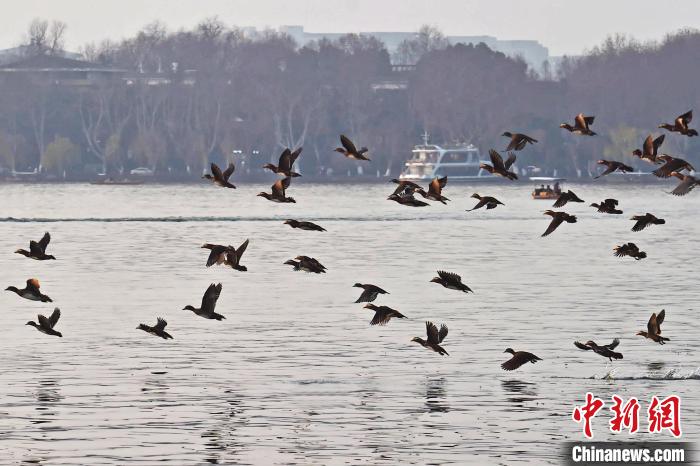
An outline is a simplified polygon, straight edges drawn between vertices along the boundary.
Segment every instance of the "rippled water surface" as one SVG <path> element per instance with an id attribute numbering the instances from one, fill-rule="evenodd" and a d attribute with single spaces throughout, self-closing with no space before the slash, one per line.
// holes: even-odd
<path id="1" fill-rule="evenodd" d="M 0 185 L 0 285 L 21 285 L 34 276 L 63 312 L 57 327 L 65 337 L 48 337 L 23 324 L 40 313 L 49 314 L 54 305 L 27 301 L 9 292 L 0 293 L 0 462 L 12 464 L 464 464 L 558 464 L 561 442 L 583 438 L 570 413 L 588 390 L 607 400 L 613 393 L 640 398 L 644 410 L 651 395 L 681 395 L 684 439 L 698 439 L 700 406 L 697 240 L 700 229 L 700 192 L 679 199 L 666 194 L 670 185 L 569 185 L 586 203 L 565 206 L 580 222 L 562 225 L 551 237 L 539 238 L 549 221 L 542 213 L 552 202 L 530 200 L 530 185 L 449 185 L 444 193 L 454 201 L 418 209 L 385 201 L 392 185 L 292 185 L 296 205 L 276 205 L 254 195 L 269 186 L 244 185 L 235 191 L 197 185 L 92 186 L 88 185 Z M 391 293 L 377 300 L 410 317 L 383 327 L 369 327 L 372 312 L 353 302 L 361 291 L 351 285 L 357 281 L 380 285 Z M 242 262 L 250 271 L 203 267 L 208 253 L 199 246 L 204 242 L 238 245 L 251 238 Z M 228 318 L 221 322 L 202 319 L 181 308 L 188 304 L 199 305 L 203 291 L 212 282 L 224 283 L 217 310 Z M 444 345 L 451 356 L 442 357 L 409 341 L 424 334 L 427 319 L 450 326 Z M 574 339 L 608 342 L 618 336 L 624 359 L 613 363 L 573 347 Z M 39 263 L 11 253 L 49 230 L 53 238 L 49 249 L 59 260 Z M 509 374 L 499 368 L 505 347 L 531 351 L 544 360 Z M 667 309 L 662 332 L 672 340 L 663 347 L 637 336 L 652 312 Z M 437 268 L 457 272 L 476 293 L 465 295 L 429 282 Z M 295 273 L 282 262 L 299 254 L 314 256 L 329 268 L 326 275 Z M 612 247 L 632 240 L 650 255 L 640 262 L 612 257 Z M 494 195 L 507 204 L 495 210 L 470 212 L 473 191 Z M 162 340 L 135 329 L 140 322 L 151 324 L 164 316 L 174 340 Z M 668 222 L 634 234 L 629 216 L 648 211 Z M 619 198 L 624 216 L 600 215 L 587 205 L 609 197 Z M 281 222 L 286 218 L 313 220 L 329 230 L 323 233 L 293 230 Z M 597 440 L 628 438 L 608 433 L 608 412 L 593 421 Z"/>

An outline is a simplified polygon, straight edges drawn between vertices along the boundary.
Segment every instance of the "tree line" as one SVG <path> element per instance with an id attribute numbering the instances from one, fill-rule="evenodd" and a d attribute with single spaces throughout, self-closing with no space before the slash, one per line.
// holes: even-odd
<path id="1" fill-rule="evenodd" d="M 396 176 L 422 133 L 427 130 L 433 143 L 473 143 L 486 155 L 489 148 L 503 149 L 508 141 L 500 135 L 505 131 L 523 132 L 540 141 L 519 154 L 518 167 L 537 166 L 546 174 L 589 177 L 601 157 L 643 167 L 631 154 L 648 134 L 660 135 L 659 125 L 694 107 L 700 94 L 692 77 L 700 75 L 700 31 L 680 30 L 659 42 L 643 44 L 625 36 L 614 36 L 579 57 L 564 58 L 554 72 L 534 73 L 522 59 L 509 57 L 482 44 L 451 44 L 436 28 L 424 27 L 391 56 L 384 44 L 372 36 L 348 34 L 335 41 L 321 40 L 299 47 L 289 36 L 268 30 L 253 38 L 215 18 L 205 20 L 191 30 L 169 31 L 160 23 L 149 24 L 133 37 L 120 41 L 85 45 L 81 51 L 85 60 L 102 67 L 124 70 L 125 78 L 96 80 L 89 85 L 59 85 L 49 80 L 6 73 L 0 80 L 0 169 L 23 171 L 36 170 L 75 179 L 99 172 L 118 175 L 136 167 L 149 167 L 159 177 L 197 178 L 213 163 L 237 162 L 237 177 L 256 176 L 264 163 L 275 160 L 285 147 L 304 149 L 297 168 L 306 176 Z M 29 28 L 25 51 L 31 55 L 60 54 L 65 24 L 35 20 Z M 359 166 L 333 152 L 341 133 L 370 148 L 371 163 Z M 595 137 L 576 137 L 558 127 L 580 112 L 595 116 Z M 700 139 L 668 135 L 661 151 L 693 160 Z M 416 65 L 408 71 L 392 72 L 392 60 Z"/>

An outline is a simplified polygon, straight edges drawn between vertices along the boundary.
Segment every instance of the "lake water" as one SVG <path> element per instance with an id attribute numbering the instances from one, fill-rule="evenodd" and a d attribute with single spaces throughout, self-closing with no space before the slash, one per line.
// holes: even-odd
<path id="1" fill-rule="evenodd" d="M 418 209 L 386 201 L 393 185 L 293 185 L 289 191 L 298 204 L 278 205 L 254 195 L 270 185 L 243 185 L 234 191 L 203 185 L 92 186 L 88 185 L 0 185 L 0 249 L 3 257 L 0 284 L 22 286 L 28 277 L 37 277 L 54 304 L 27 301 L 10 292 L 0 293 L 0 461 L 4 464 L 76 465 L 185 464 L 558 464 L 563 441 L 583 439 L 580 426 L 571 420 L 572 409 L 590 391 L 607 401 L 612 394 L 640 398 L 643 427 L 650 396 L 681 395 L 684 440 L 697 439 L 700 432 L 700 401 L 697 246 L 700 191 L 680 199 L 664 193 L 673 185 L 567 185 L 587 202 L 562 209 L 579 216 L 578 224 L 564 224 L 548 238 L 540 238 L 550 219 L 541 213 L 553 202 L 530 199 L 531 185 L 502 183 L 476 186 L 449 184 L 444 193 L 454 201 Z M 356 282 L 375 283 L 391 293 L 375 301 L 398 309 L 410 319 L 391 321 L 387 327 L 369 327 L 372 312 L 354 303 L 362 290 L 351 286 Z M 239 245 L 248 237 L 251 243 L 243 258 L 247 274 L 220 267 L 205 268 L 204 242 Z M 188 304 L 199 305 L 203 291 L 212 282 L 224 283 L 217 310 L 228 318 L 221 322 L 203 319 L 181 309 Z M 410 341 L 413 336 L 424 336 L 427 319 L 449 325 L 445 358 Z M 49 250 L 59 260 L 37 263 L 12 252 L 46 232 L 53 234 Z M 617 336 L 624 359 L 613 363 L 572 346 L 573 340 L 608 342 Z M 64 338 L 49 337 L 23 324 L 40 313 L 50 314 L 55 303 L 63 312 L 57 327 Z M 661 308 L 667 309 L 662 332 L 672 340 L 663 347 L 635 335 Z M 500 369 L 506 347 L 533 352 L 544 360 L 510 373 Z M 438 268 L 459 273 L 475 294 L 462 294 L 429 282 Z M 282 262 L 301 254 L 317 257 L 329 270 L 323 275 L 296 273 Z M 650 256 L 642 261 L 612 257 L 612 247 L 633 240 Z M 467 197 L 474 192 L 496 196 L 507 205 L 488 211 L 464 212 L 476 203 Z M 667 223 L 633 234 L 630 216 L 649 212 L 666 219 Z M 163 316 L 174 339 L 165 341 L 135 329 L 140 322 L 151 324 Z M 619 198 L 624 216 L 598 214 L 588 204 L 609 197 Z M 628 439 L 628 435 L 609 433 L 607 411 L 594 419 L 596 440 Z M 281 223 L 286 218 L 313 220 L 329 230 L 323 233 L 294 230 Z M 672 439 L 667 434 L 638 434 L 634 439 Z"/>

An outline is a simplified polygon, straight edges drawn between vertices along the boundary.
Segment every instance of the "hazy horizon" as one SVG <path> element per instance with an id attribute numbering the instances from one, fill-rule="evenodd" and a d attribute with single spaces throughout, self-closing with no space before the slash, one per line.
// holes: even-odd
<path id="1" fill-rule="evenodd" d="M 692 0 L 679 0 L 670 8 L 661 8 L 657 2 L 622 0 L 611 3 L 600 0 L 587 1 L 584 9 L 573 10 L 571 4 L 552 0 L 537 0 L 527 3 L 516 0 L 477 1 L 473 0 L 442 0 L 438 2 L 421 0 L 383 0 L 379 6 L 373 0 L 301 0 L 282 2 L 259 0 L 254 3 L 238 0 L 182 0 L 175 2 L 164 0 L 137 1 L 133 0 L 102 0 L 98 12 L 94 3 L 83 0 L 64 0 L 60 2 L 41 0 L 9 0 L 5 2 L 4 16 L 10 20 L 0 32 L 0 49 L 19 45 L 25 36 L 28 24 L 35 17 L 67 23 L 66 49 L 76 51 L 84 44 L 108 39 L 117 40 L 132 36 L 145 25 L 157 20 L 172 30 L 192 27 L 205 18 L 217 16 L 229 26 L 275 28 L 284 25 L 301 25 L 309 32 L 363 32 L 414 31 L 424 24 L 435 26 L 447 35 L 489 35 L 505 40 L 536 40 L 549 49 L 550 56 L 577 55 L 601 42 L 609 35 L 620 33 L 630 35 L 641 41 L 659 40 L 669 33 L 685 28 L 697 28 L 700 24 L 700 2 Z"/>

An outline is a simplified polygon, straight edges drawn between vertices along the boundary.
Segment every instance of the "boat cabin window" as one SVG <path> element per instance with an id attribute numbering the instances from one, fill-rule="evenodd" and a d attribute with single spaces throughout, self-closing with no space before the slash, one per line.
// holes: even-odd
<path id="1" fill-rule="evenodd" d="M 434 151 L 415 151 L 412 156 L 411 161 L 417 162 L 430 163 L 436 163 L 438 158 L 438 153 Z"/>
<path id="2" fill-rule="evenodd" d="M 454 177 L 456 178 L 465 176 L 470 177 L 484 176 L 483 170 L 477 165 L 465 166 L 458 167 L 446 165 L 440 166 L 439 172 L 434 176 L 443 176 Z"/>
<path id="3" fill-rule="evenodd" d="M 472 161 L 472 155 L 470 152 L 460 151 L 462 152 L 450 151 L 446 151 L 441 161 L 443 163 L 468 163 Z"/>
<path id="4" fill-rule="evenodd" d="M 408 163 L 404 172 L 404 173 L 408 175 L 419 176 L 423 176 L 432 177 L 433 173 L 433 165 L 409 165 Z"/>

